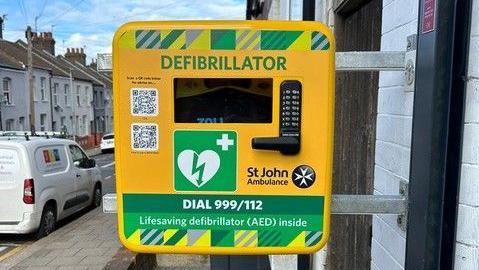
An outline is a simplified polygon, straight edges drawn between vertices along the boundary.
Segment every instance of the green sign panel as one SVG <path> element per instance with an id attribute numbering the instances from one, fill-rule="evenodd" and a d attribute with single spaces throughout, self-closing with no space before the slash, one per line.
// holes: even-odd
<path id="1" fill-rule="evenodd" d="M 316 230 L 323 227 L 323 214 L 321 210 L 324 204 L 324 196 L 260 196 L 208 195 L 186 194 L 181 195 L 135 194 L 123 194 L 125 221 L 125 234 L 128 238 L 140 227 L 138 240 L 143 245 L 182 246 L 225 247 L 282 247 L 313 246 L 317 244 L 322 236 L 322 231 Z"/>

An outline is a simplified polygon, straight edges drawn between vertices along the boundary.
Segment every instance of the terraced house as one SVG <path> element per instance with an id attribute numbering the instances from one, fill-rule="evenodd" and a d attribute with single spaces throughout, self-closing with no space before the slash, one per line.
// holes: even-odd
<path id="1" fill-rule="evenodd" d="M 82 49 L 67 49 L 65 56 L 55 56 L 55 42 L 50 32 L 43 33 L 33 33 L 32 41 L 34 49 L 32 54 L 33 68 L 33 82 L 35 118 L 35 127 L 37 131 L 65 131 L 69 134 L 81 137 L 94 137 L 105 133 L 112 132 L 112 96 L 111 87 L 112 83 L 110 78 L 98 72 L 90 66 L 86 66 L 86 56 Z M 2 82 L 2 101 L 0 107 L 0 130 L 30 130 L 29 116 L 30 112 L 29 105 L 30 98 L 27 75 L 27 44 L 20 40 L 13 42 L 0 39 L 0 78 Z"/>

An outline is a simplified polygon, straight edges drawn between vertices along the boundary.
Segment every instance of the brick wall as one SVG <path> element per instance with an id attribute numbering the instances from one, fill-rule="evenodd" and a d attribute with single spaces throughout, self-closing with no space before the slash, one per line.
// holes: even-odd
<path id="1" fill-rule="evenodd" d="M 479 0 L 473 0 L 473 9 L 468 72 L 466 96 L 465 122 L 464 129 L 462 163 L 460 186 L 457 227 L 457 238 L 455 260 L 455 269 L 459 270 L 468 269 L 479 269 Z"/>
<path id="2" fill-rule="evenodd" d="M 386 71 L 380 73 L 378 99 L 378 108 L 376 142 L 374 190 L 375 194 L 381 194 L 386 195 L 399 193 L 399 181 L 408 181 L 409 175 L 410 151 L 414 92 L 412 92 L 405 87 L 405 77 L 403 72 Z M 405 255 L 406 234 L 397 225 L 397 215 L 374 215 L 373 220 L 373 234 L 371 254 L 372 258 L 371 268 L 377 270 L 394 270 L 404 269 Z M 418 0 L 383 0 L 381 51 L 406 51 L 407 36 L 417 33 Z"/>

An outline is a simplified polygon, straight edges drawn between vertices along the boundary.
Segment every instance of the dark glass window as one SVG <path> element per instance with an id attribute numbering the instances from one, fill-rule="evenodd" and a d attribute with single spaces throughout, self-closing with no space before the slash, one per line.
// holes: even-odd
<path id="1" fill-rule="evenodd" d="M 174 103 L 175 117 L 175 122 L 180 123 L 272 123 L 272 88 L 273 80 L 266 78 L 218 79 L 212 78 L 177 78 L 174 82 L 174 89 L 175 99 Z"/>

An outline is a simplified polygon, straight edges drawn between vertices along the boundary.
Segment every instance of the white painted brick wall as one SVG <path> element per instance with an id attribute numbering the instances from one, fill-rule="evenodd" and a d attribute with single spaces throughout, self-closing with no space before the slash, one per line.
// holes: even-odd
<path id="1" fill-rule="evenodd" d="M 405 86 L 405 77 L 403 72 L 386 71 L 380 73 L 379 81 L 378 106 L 374 182 L 374 193 L 387 195 L 398 194 L 400 181 L 408 181 L 409 172 L 413 103 L 414 93 L 408 92 Z M 378 270 L 404 270 L 406 235 L 397 225 L 397 215 L 374 215 L 373 220 L 373 235 L 371 251 L 372 257 L 371 269 Z M 381 51 L 405 51 L 407 36 L 417 33 L 418 0 L 383 0 Z"/>
<path id="2" fill-rule="evenodd" d="M 461 174 L 457 225 L 455 263 L 455 270 L 475 270 L 479 269 L 479 0 L 473 0 L 473 5 L 469 59 L 466 96 L 465 120 L 463 140 L 463 146 Z"/>

